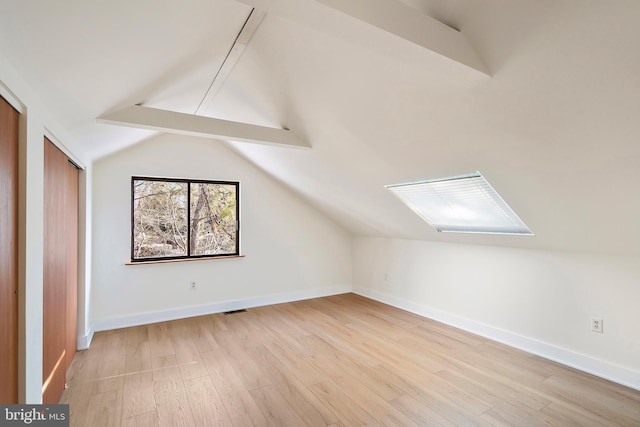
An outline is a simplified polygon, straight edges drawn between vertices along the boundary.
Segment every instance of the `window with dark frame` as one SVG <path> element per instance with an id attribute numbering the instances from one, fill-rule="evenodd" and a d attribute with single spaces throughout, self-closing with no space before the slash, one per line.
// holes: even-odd
<path id="1" fill-rule="evenodd" d="M 137 262 L 195 258 L 239 256 L 239 182 L 145 177 L 132 177 L 131 184 L 132 219 L 131 232 L 131 262 Z"/>

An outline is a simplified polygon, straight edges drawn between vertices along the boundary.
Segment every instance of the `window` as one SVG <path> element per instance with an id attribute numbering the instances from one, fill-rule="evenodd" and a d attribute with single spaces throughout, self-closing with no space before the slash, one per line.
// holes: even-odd
<path id="1" fill-rule="evenodd" d="M 233 256 L 239 255 L 239 182 L 136 177 L 132 177 L 131 187 L 132 203 L 131 262 L 174 259 Z"/>
<path id="2" fill-rule="evenodd" d="M 403 184 L 387 185 L 388 189 L 415 212 L 440 232 L 534 235 L 531 231 L 479 172 L 475 172 L 465 175 Z"/>

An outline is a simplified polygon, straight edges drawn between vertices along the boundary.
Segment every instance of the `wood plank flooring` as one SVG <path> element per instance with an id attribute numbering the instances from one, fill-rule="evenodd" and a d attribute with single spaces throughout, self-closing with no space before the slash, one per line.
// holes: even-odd
<path id="1" fill-rule="evenodd" d="M 95 334 L 91 348 L 76 355 L 61 402 L 70 404 L 71 426 L 412 426 L 534 426 L 538 425 L 589 426 L 640 425 L 640 392 L 589 375 L 433 321 L 351 294 L 250 309 L 246 312 L 229 315 L 218 314 L 105 332 Z"/>

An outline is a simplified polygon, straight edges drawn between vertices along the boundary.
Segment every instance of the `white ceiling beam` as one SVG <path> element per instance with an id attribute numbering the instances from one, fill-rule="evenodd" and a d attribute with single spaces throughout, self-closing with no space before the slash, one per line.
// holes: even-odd
<path id="1" fill-rule="evenodd" d="M 100 116 L 96 119 L 98 123 L 158 131 L 177 134 L 244 142 L 302 148 L 311 148 L 310 144 L 289 130 L 268 127 L 176 112 L 137 105 Z"/>
<path id="2" fill-rule="evenodd" d="M 205 95 L 196 110 L 194 114 L 200 114 L 207 110 L 209 106 L 239 60 L 264 17 L 266 12 L 253 8 L 246 21 L 239 33 L 226 57 L 218 71 L 214 77 L 212 82 Z"/>
<path id="3" fill-rule="evenodd" d="M 327 19 L 327 14 L 319 5 L 333 10 L 425 49 L 457 62 L 486 76 L 489 71 L 475 50 L 461 32 L 397 0 L 236 0 L 248 5 L 288 19 L 331 35 L 349 39 L 362 45 L 361 34 L 354 28 L 345 28 L 345 24 L 335 19 Z M 372 41 L 369 46 L 375 48 L 376 41 Z M 384 47 L 379 47 L 383 52 L 388 50 Z"/>

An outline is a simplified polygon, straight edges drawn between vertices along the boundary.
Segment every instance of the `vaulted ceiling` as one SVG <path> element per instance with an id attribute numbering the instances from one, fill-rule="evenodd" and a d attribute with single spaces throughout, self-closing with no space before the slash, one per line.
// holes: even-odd
<path id="1" fill-rule="evenodd" d="M 94 160 L 152 136 L 154 132 L 97 123 L 97 117 L 136 105 L 290 130 L 310 144 L 311 150 L 228 141 L 224 143 L 356 234 L 547 249 L 640 255 L 640 194 L 636 188 L 640 178 L 640 3 L 634 0 L 587 1 L 583 0 L 371 0 L 267 0 L 106 1 L 0 1 L 0 58 L 9 62 L 68 130 L 72 145 Z M 469 173 L 479 170 L 535 233 L 534 237 L 439 234 L 386 191 L 382 185 Z M 265 14 L 240 56 L 223 65 L 254 6 Z M 213 93 L 207 92 L 222 66 L 225 74 Z"/>

